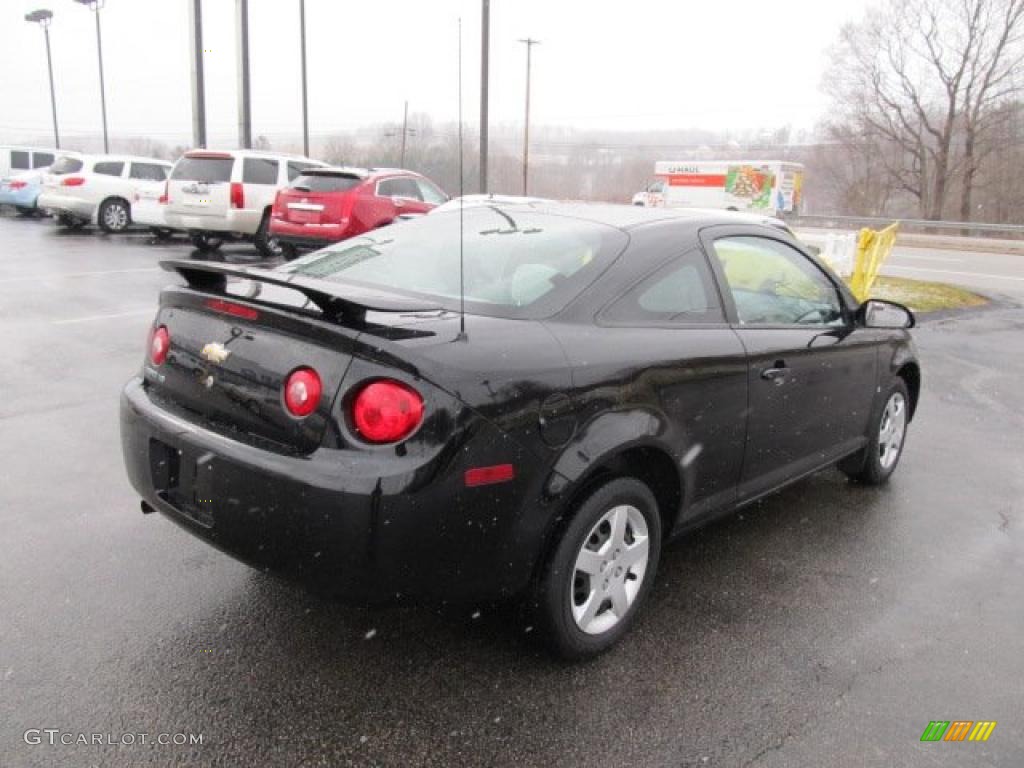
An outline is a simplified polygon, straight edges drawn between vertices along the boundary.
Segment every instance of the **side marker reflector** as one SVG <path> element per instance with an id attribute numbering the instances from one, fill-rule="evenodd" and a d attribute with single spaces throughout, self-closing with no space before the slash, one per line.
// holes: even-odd
<path id="1" fill-rule="evenodd" d="M 485 467 L 480 467 L 467 470 L 464 477 L 465 487 L 475 487 L 506 482 L 514 479 L 515 474 L 514 464 L 501 464 Z"/>

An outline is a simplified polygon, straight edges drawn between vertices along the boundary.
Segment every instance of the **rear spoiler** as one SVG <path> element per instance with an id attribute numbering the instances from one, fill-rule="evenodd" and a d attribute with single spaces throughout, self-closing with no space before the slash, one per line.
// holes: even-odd
<path id="1" fill-rule="evenodd" d="M 364 323 L 366 310 L 386 312 L 412 312 L 435 311 L 442 309 L 441 305 L 424 300 L 360 288 L 352 285 L 260 268 L 184 260 L 166 260 L 159 263 L 164 270 L 176 272 L 184 278 L 191 289 L 213 293 L 225 293 L 229 277 L 288 288 L 300 292 L 316 305 L 330 320 Z"/>

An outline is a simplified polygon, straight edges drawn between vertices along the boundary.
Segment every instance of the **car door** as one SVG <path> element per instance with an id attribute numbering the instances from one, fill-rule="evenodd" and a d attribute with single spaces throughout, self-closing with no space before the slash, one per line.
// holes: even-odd
<path id="1" fill-rule="evenodd" d="M 378 185 L 378 196 L 390 197 L 395 207 L 396 215 L 400 217 L 412 217 L 426 214 L 433 206 L 425 202 L 415 178 L 411 177 L 393 177 L 381 181 Z"/>
<path id="2" fill-rule="evenodd" d="M 92 174 L 86 184 L 81 187 L 86 198 L 93 204 L 97 206 L 110 196 L 124 196 L 123 185 L 120 181 L 125 172 L 127 165 L 123 160 L 103 159 L 95 162 L 92 169 Z"/>
<path id="3" fill-rule="evenodd" d="M 733 327 L 745 346 L 748 363 L 749 404 L 740 500 L 766 492 L 791 479 L 838 459 L 863 445 L 876 388 L 877 354 L 873 335 L 855 326 L 851 304 L 835 278 L 790 241 L 758 227 L 710 227 L 701 234 L 716 273 Z"/>

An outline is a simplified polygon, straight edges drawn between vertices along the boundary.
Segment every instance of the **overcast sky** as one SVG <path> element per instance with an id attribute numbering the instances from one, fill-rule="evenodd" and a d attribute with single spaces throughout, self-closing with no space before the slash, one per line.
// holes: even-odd
<path id="1" fill-rule="evenodd" d="M 492 0 L 491 114 L 493 123 L 522 122 L 525 72 L 524 46 L 516 42 L 527 35 L 543 41 L 534 49 L 533 122 L 537 124 L 616 128 L 736 128 L 812 127 L 827 106 L 819 87 L 826 50 L 844 22 L 860 16 L 867 0 L 832 3 L 819 0 L 601 0 Z M 454 119 L 457 109 L 457 19 L 463 19 L 464 117 L 475 131 L 479 108 L 480 0 L 307 0 L 311 132 L 318 135 L 371 122 L 400 119 L 404 99 L 412 112 L 427 112 L 437 120 Z M 26 11 L 49 6 L 55 14 L 51 31 L 60 125 L 66 135 L 101 132 L 93 13 L 69 0 L 0 0 L 0 141 L 50 136 L 50 117 L 42 30 L 21 20 Z M 101 12 L 110 132 L 114 135 L 143 135 L 170 142 L 188 142 L 191 130 L 186 0 L 108 0 Z M 298 0 L 250 0 L 253 135 L 298 135 L 301 130 Z M 208 127 L 213 143 L 230 143 L 237 134 L 235 0 L 204 0 Z"/>

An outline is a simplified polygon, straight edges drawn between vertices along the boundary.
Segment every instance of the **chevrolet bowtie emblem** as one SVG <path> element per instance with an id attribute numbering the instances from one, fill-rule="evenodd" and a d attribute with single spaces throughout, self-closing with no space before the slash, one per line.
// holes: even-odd
<path id="1" fill-rule="evenodd" d="M 201 356 L 206 360 L 212 363 L 217 364 L 224 362 L 229 356 L 232 353 L 221 343 L 212 342 L 205 345 L 201 351 Z"/>

